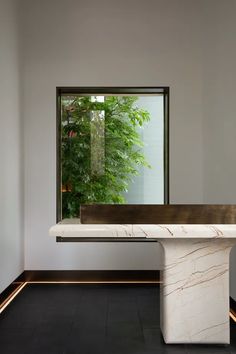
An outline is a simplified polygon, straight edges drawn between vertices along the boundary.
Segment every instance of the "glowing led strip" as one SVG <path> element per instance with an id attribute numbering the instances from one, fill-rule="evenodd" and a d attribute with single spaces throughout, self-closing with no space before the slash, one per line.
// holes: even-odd
<path id="1" fill-rule="evenodd" d="M 16 290 L 3 302 L 2 307 L 0 304 L 0 315 L 4 310 L 13 300 L 19 293 L 27 284 L 27 282 L 26 282 L 24 283 L 17 288 L 17 290 Z"/>
<path id="2" fill-rule="evenodd" d="M 5 299 L 1 305 L 0 303 L 0 315 L 4 310 L 13 300 L 19 293 L 27 284 L 124 284 L 122 283 L 128 284 L 130 283 L 135 284 L 144 283 L 142 284 L 161 283 L 160 281 L 151 281 L 153 282 L 147 281 L 27 281 L 29 282 L 19 283 L 20 284 L 21 284 L 17 289 L 13 291 L 13 293 L 8 296 L 6 300 Z"/>
<path id="3" fill-rule="evenodd" d="M 4 310 L 13 300 L 21 291 L 27 284 L 100 284 L 98 283 L 105 284 L 110 284 L 108 283 L 114 284 L 119 283 L 117 284 L 128 283 L 162 283 L 159 281 L 152 282 L 146 281 L 141 281 L 137 282 L 133 281 L 111 281 L 107 282 L 97 281 L 96 282 L 92 281 L 28 281 L 30 282 L 25 282 L 21 285 L 4 301 L 2 305 L 0 305 L 0 315 Z M 233 321 L 236 322 L 236 317 L 230 310 L 229 314 Z"/>
<path id="4" fill-rule="evenodd" d="M 236 316 L 231 312 L 230 311 L 230 316 L 233 321 L 236 322 Z"/>

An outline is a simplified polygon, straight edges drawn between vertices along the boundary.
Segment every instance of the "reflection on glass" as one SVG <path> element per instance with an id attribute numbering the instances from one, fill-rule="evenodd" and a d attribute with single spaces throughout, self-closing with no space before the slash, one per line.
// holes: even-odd
<path id="1" fill-rule="evenodd" d="M 90 136 L 91 144 L 90 142 L 91 148 L 91 175 L 103 175 L 105 172 L 105 120 L 104 122 L 105 113 L 104 111 L 100 111 L 96 110 L 98 111 L 91 111 L 91 138 Z"/>

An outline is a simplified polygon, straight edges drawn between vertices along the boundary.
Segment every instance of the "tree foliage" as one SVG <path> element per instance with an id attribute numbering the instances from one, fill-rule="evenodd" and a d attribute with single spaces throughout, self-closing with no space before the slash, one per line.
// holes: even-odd
<path id="1" fill-rule="evenodd" d="M 126 192 L 129 184 L 133 177 L 138 174 L 138 170 L 140 166 L 150 167 L 145 158 L 142 151 L 143 144 L 137 128 L 149 121 L 150 117 L 149 113 L 135 104 L 138 98 L 131 96 L 106 96 L 104 102 L 100 102 L 96 100 L 92 100 L 90 96 L 78 96 L 68 97 L 62 97 L 62 142 L 61 153 L 62 175 L 62 212 L 63 218 L 77 216 L 79 212 L 79 208 L 80 204 L 103 203 L 125 203 L 124 191 Z"/>

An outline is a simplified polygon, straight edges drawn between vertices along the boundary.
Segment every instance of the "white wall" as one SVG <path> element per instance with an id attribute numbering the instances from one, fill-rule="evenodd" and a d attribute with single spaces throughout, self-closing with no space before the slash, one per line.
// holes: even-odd
<path id="1" fill-rule="evenodd" d="M 172 203 L 235 203 L 236 195 L 235 142 L 236 120 L 234 116 L 236 73 L 235 26 L 236 4 L 234 0 L 210 0 L 197 2 L 193 0 L 151 0 L 147 2 L 139 0 L 106 0 L 85 2 L 76 0 L 61 1 L 53 0 L 21 0 L 22 71 L 24 94 L 22 101 L 24 110 L 25 194 L 22 183 L 23 165 L 21 146 L 22 136 L 19 65 L 17 7 L 16 0 L 0 0 L 0 99 L 1 105 L 0 154 L 2 167 L 0 176 L 1 224 L 0 251 L 0 292 L 23 271 L 23 197 L 25 200 L 25 269 L 157 269 L 161 265 L 158 244 L 58 244 L 48 237 L 48 228 L 56 221 L 55 158 L 55 87 L 62 85 L 95 85 L 100 86 L 137 85 L 166 85 L 171 87 L 170 158 L 170 194 Z M 232 280 L 232 296 L 236 299 L 236 282 Z M 236 254 L 233 250 L 232 267 L 236 267 Z"/>
<path id="2" fill-rule="evenodd" d="M 56 139 L 56 86 L 159 86 L 166 85 L 171 87 L 170 160 L 171 177 L 170 182 L 171 202 L 184 203 L 203 202 L 202 167 L 202 84 L 201 39 L 199 17 L 201 13 L 200 5 L 194 0 L 169 1 L 159 0 L 119 0 L 84 1 L 72 0 L 65 1 L 49 0 L 34 1 L 26 0 L 22 2 L 22 22 L 23 56 L 25 139 L 24 151 L 25 155 L 25 269 L 158 269 L 160 265 L 160 253 L 158 244 L 58 244 L 48 236 L 48 228 L 56 222 Z"/>
<path id="3" fill-rule="evenodd" d="M 204 103 L 203 107 L 204 121 L 203 131 L 204 137 L 204 154 L 203 158 L 204 184 L 204 203 L 215 203 L 236 204 L 236 72 L 235 68 L 236 58 L 236 44 L 235 40 L 236 36 L 236 4 L 235 0 L 220 1 L 208 0 L 205 7 L 204 18 L 205 27 L 203 41 L 204 63 L 204 85 L 203 89 Z M 236 300 L 236 246 L 231 253 L 231 294 Z"/>
<path id="4" fill-rule="evenodd" d="M 19 66 L 18 37 L 17 2 L 14 0 L 0 0 L 0 103 L 0 164 L 1 168 L 0 177 L 0 225 L 1 229 L 0 242 L 0 293 L 24 270 L 23 249 L 23 165 L 21 143 L 22 141 L 21 136 L 22 124 L 20 118 L 20 95 Z"/>
<path id="5" fill-rule="evenodd" d="M 234 184 L 236 179 L 235 142 L 236 120 L 234 116 L 235 108 L 235 5 L 235 0 L 197 0 L 148 0 L 119 0 L 84 1 L 74 0 L 63 1 L 51 0 L 23 0 L 22 5 L 22 32 L 24 60 L 23 74 L 24 78 L 25 156 L 25 269 L 157 269 L 160 265 L 160 255 L 158 245 L 152 244 L 56 244 L 55 240 L 48 238 L 48 229 L 55 221 L 56 208 L 55 123 L 56 118 L 55 105 L 55 86 L 132 86 L 170 85 L 170 198 L 172 203 L 235 203 L 236 198 Z M 236 298 L 236 282 L 232 286 L 232 295 Z M 231 260 L 235 270 L 235 261 Z"/>

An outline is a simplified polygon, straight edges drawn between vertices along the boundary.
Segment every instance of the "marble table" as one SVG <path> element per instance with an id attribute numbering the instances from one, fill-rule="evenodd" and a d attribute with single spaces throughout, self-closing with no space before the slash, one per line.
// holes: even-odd
<path id="1" fill-rule="evenodd" d="M 50 228 L 49 235 L 65 239 L 92 238 L 104 240 L 112 238 L 116 241 L 126 239 L 137 239 L 156 240 L 162 245 L 164 256 L 164 262 L 161 272 L 161 330 L 166 343 L 207 343 L 230 344 L 229 319 L 229 257 L 231 249 L 236 244 L 236 225 L 229 224 L 219 225 L 192 225 L 188 224 L 182 225 L 167 225 L 129 224 L 125 225 L 119 224 L 79 224 L 79 220 L 66 220 Z"/>

